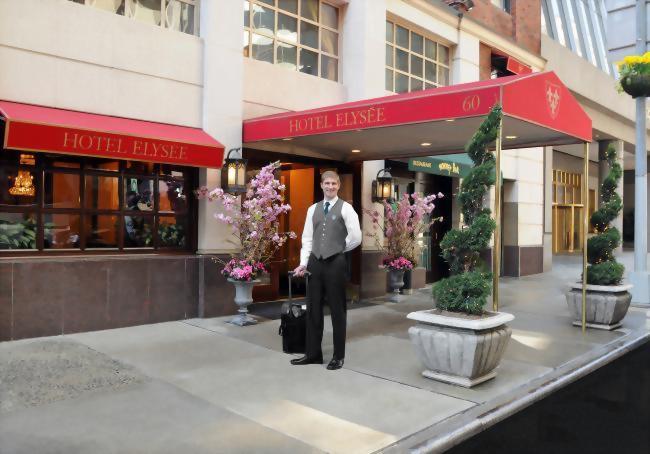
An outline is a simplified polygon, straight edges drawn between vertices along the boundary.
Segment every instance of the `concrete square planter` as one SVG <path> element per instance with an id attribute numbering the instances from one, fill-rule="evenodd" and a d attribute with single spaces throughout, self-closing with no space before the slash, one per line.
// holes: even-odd
<path id="1" fill-rule="evenodd" d="M 613 330 L 622 326 L 621 321 L 626 315 L 630 305 L 631 299 L 631 295 L 629 291 L 633 285 L 605 286 L 593 285 L 586 285 L 586 327 L 607 330 Z M 582 326 L 582 283 L 571 283 L 571 289 L 566 295 L 567 303 L 570 311 L 574 319 L 573 325 Z"/>
<path id="2" fill-rule="evenodd" d="M 511 329 L 505 324 L 515 318 L 512 314 L 500 312 L 488 312 L 482 316 L 470 316 L 435 310 L 410 312 L 407 317 L 419 323 L 409 329 L 409 334 L 419 359 L 427 369 L 422 373 L 425 377 L 469 388 L 495 377 L 497 368 L 502 358 L 511 335 Z"/>

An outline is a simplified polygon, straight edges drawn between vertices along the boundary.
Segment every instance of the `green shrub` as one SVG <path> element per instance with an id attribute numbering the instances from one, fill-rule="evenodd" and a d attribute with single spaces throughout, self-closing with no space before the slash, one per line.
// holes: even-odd
<path id="1" fill-rule="evenodd" d="M 492 274 L 481 270 L 484 266 L 479 254 L 487 248 L 496 225 L 495 221 L 491 218 L 491 211 L 482 205 L 489 189 L 495 182 L 496 177 L 494 156 L 488 150 L 488 145 L 496 139 L 502 113 L 501 106 L 495 105 L 465 148 L 474 165 L 462 182 L 458 197 L 466 226 L 461 229 L 454 229 L 447 232 L 439 244 L 442 250 L 441 256 L 449 263 L 451 276 L 440 280 L 432 287 L 437 309 L 472 314 L 481 314 L 487 297 L 490 293 Z"/>
<path id="2" fill-rule="evenodd" d="M 436 301 L 436 307 L 441 310 L 471 314 L 481 314 L 487 298 L 490 295 L 492 274 L 478 271 L 472 271 L 454 275 L 448 278 L 438 281 L 433 287 L 433 295 Z"/>
<path id="3" fill-rule="evenodd" d="M 610 167 L 610 171 L 601 186 L 602 202 L 602 207 L 591 215 L 591 224 L 595 229 L 597 234 L 587 241 L 587 259 L 590 264 L 587 269 L 587 283 L 597 285 L 616 285 L 621 283 L 624 270 L 624 266 L 616 262 L 613 251 L 621 244 L 621 236 L 619 231 L 610 224 L 619 214 L 623 206 L 620 196 L 616 193 L 616 189 L 622 176 L 622 169 L 617 160 L 616 148 L 611 143 L 604 154 Z"/>

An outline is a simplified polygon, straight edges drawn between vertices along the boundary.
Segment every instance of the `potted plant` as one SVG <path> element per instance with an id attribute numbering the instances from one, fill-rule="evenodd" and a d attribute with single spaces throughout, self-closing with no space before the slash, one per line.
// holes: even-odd
<path id="1" fill-rule="evenodd" d="M 479 254 L 487 248 L 496 225 L 488 208 L 484 208 L 484 196 L 495 181 L 495 159 L 486 147 L 496 139 L 502 111 L 500 106 L 495 106 L 464 149 L 475 165 L 462 183 L 458 197 L 464 218 L 465 228 L 448 231 L 440 244 L 443 256 L 450 266 L 450 277 L 438 281 L 433 287 L 435 309 L 412 312 L 407 316 L 418 323 L 409 329 L 409 334 L 418 356 L 425 366 L 424 377 L 467 387 L 471 387 L 494 377 L 498 366 L 511 335 L 511 329 L 505 324 L 515 318 L 509 313 L 485 311 L 484 307 L 491 290 L 492 274 L 486 271 Z"/>
<path id="2" fill-rule="evenodd" d="M 650 96 L 650 52 L 646 52 L 643 56 L 638 56 L 634 55 L 625 57 L 623 61 L 618 63 L 619 74 L 618 89 L 624 91 L 634 98 Z"/>
<path id="3" fill-rule="evenodd" d="M 417 264 L 417 259 L 420 251 L 419 238 L 432 224 L 441 218 L 429 218 L 435 206 L 433 202 L 436 198 L 442 198 L 443 194 L 423 196 L 416 193 L 410 195 L 405 193 L 396 205 L 392 205 L 384 201 L 384 213 L 383 217 L 377 210 L 364 209 L 364 212 L 369 215 L 372 221 L 373 231 L 367 235 L 375 239 L 375 243 L 385 256 L 382 261 L 382 267 L 388 271 L 389 277 L 389 282 L 394 294 L 393 301 L 399 301 L 400 289 L 405 285 L 403 280 L 405 271 L 413 269 Z"/>
<path id="4" fill-rule="evenodd" d="M 252 302 L 252 288 L 258 281 L 259 275 L 267 271 L 265 265 L 288 238 L 296 238 L 295 232 L 279 232 L 279 224 L 280 216 L 290 211 L 290 205 L 283 203 L 282 193 L 285 188 L 274 176 L 274 171 L 280 167 L 279 160 L 262 168 L 249 183 L 241 205 L 239 204 L 240 196 L 225 193 L 221 188 L 210 190 L 204 186 L 197 191 L 198 197 L 220 202 L 224 210 L 214 215 L 216 219 L 230 226 L 240 248 L 239 252 L 232 255 L 228 262 L 215 257 L 214 261 L 223 265 L 222 273 L 236 288 L 235 302 L 239 307 L 237 316 L 229 322 L 239 326 L 255 324 L 256 320 L 248 314 L 247 306 Z"/>
<path id="5" fill-rule="evenodd" d="M 605 153 L 605 157 L 609 165 L 610 170 L 601 187 L 602 203 L 601 208 L 592 214 L 590 221 L 597 234 L 587 240 L 587 259 L 590 264 L 587 268 L 586 311 L 586 327 L 611 330 L 621 327 L 621 321 L 627 313 L 631 300 L 630 285 L 622 285 L 624 266 L 616 261 L 613 251 L 620 245 L 621 235 L 617 228 L 610 224 L 622 210 L 623 204 L 621 198 L 616 192 L 622 173 L 621 165 L 617 161 L 617 153 L 615 147 L 610 144 Z M 566 295 L 568 306 L 575 320 L 573 324 L 577 326 L 582 326 L 582 283 L 571 283 L 571 289 Z"/>

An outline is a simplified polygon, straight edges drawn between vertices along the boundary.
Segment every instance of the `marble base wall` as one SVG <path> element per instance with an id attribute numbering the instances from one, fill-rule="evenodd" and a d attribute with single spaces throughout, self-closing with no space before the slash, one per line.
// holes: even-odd
<path id="1" fill-rule="evenodd" d="M 203 258 L 196 256 L 152 256 L 98 257 L 17 258 L 0 262 L 0 341 L 115 328 L 190 318 L 198 316 L 198 289 L 199 265 Z"/>

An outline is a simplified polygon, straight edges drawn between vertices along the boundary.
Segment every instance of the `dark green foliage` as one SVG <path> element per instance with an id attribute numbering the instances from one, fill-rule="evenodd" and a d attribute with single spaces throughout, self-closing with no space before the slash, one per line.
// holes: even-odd
<path id="1" fill-rule="evenodd" d="M 588 240 L 587 251 L 587 257 L 590 264 L 587 269 L 587 283 L 598 285 L 616 285 L 621 282 L 624 270 L 624 266 L 616 262 L 613 252 L 620 244 L 621 240 L 620 232 L 609 224 L 618 216 L 622 208 L 622 201 L 616 190 L 622 174 L 622 168 L 616 160 L 617 156 L 615 147 L 611 143 L 604 154 L 611 170 L 601 185 L 602 199 L 603 203 L 600 209 L 593 213 L 591 217 L 591 224 L 596 230 L 597 234 Z"/>
<path id="2" fill-rule="evenodd" d="M 597 282 L 597 285 L 617 285 L 621 282 L 624 271 L 624 266 L 621 264 L 614 261 L 607 261 L 598 264 L 592 265 L 587 268 L 587 281 L 592 284 Z"/>
<path id="3" fill-rule="evenodd" d="M 17 223 L 13 223 L 6 221 L 0 221 L 0 249 L 35 249 L 36 245 L 36 222 L 30 218 Z"/>
<path id="4" fill-rule="evenodd" d="M 453 275 L 451 277 L 438 281 L 433 287 L 433 295 L 436 301 L 436 307 L 441 310 L 456 312 L 463 312 L 469 314 L 481 314 L 487 297 L 489 296 L 491 289 L 491 273 L 483 273 L 479 271 L 471 271 Z"/>
<path id="5" fill-rule="evenodd" d="M 490 217 L 489 213 L 483 213 L 475 219 L 473 223 L 465 229 L 460 230 L 454 229 L 449 231 L 440 242 L 440 246 L 442 250 L 442 257 L 449 263 L 451 274 L 456 274 L 475 269 L 480 263 L 480 253 L 488 247 L 492 233 L 496 226 L 495 221 Z"/>
<path id="6" fill-rule="evenodd" d="M 463 312 L 471 314 L 480 314 L 491 289 L 491 274 L 479 270 L 484 266 L 479 253 L 487 248 L 496 224 L 490 217 L 491 211 L 483 206 L 484 199 L 489 189 L 495 182 L 495 158 L 488 150 L 488 146 L 496 139 L 502 113 L 501 107 L 497 105 L 491 111 L 465 148 L 465 150 L 474 163 L 474 167 L 464 179 L 458 196 L 466 227 L 460 230 L 454 229 L 447 232 L 440 244 L 442 251 L 441 256 L 449 263 L 451 276 L 436 283 L 432 289 L 437 308 L 450 311 Z"/>

